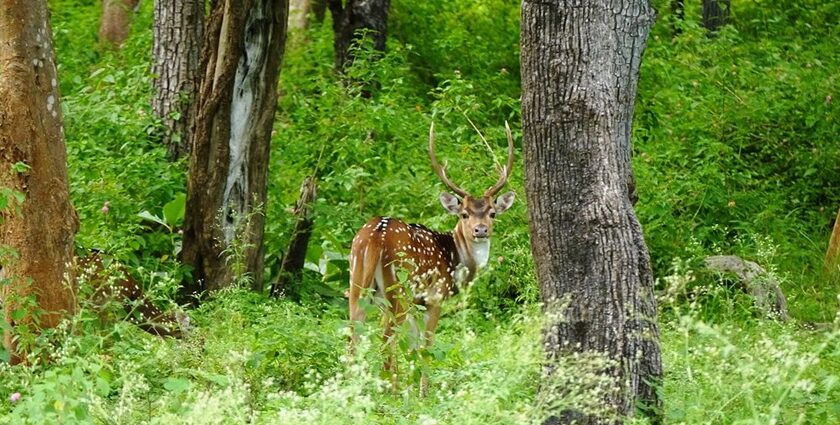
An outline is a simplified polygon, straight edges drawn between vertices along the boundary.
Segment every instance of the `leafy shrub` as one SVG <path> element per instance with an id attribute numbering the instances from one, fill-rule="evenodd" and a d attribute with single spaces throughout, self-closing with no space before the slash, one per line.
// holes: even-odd
<path id="1" fill-rule="evenodd" d="M 520 199 L 498 222 L 490 266 L 467 291 L 447 303 L 434 347 L 426 358 L 400 351 L 401 374 L 408 385 L 393 395 L 381 375 L 380 331 L 374 319 L 364 327 L 367 347 L 355 362 L 345 358 L 347 321 L 342 293 L 346 287 L 346 257 L 353 234 L 371 215 L 392 215 L 447 231 L 455 222 L 436 202 L 442 187 L 428 165 L 426 150 L 429 122 L 436 122 L 439 155 L 449 161 L 452 179 L 478 192 L 496 180 L 495 159 L 504 152 L 504 120 L 509 120 L 519 147 L 518 2 L 490 1 L 392 3 L 388 51 L 376 61 L 358 61 L 343 82 L 332 70 L 332 37 L 329 22 L 314 25 L 289 43 L 280 80 L 281 97 L 273 136 L 266 234 L 268 281 L 274 278 L 294 220 L 289 212 L 304 176 L 317 174 L 320 184 L 313 235 L 298 304 L 236 289 L 222 292 L 191 314 L 197 329 L 182 341 L 156 339 L 123 322 L 100 324 L 87 307 L 64 326 L 31 339 L 36 354 L 26 367 L 0 363 L 0 423 L 173 423 L 240 422 L 357 423 L 529 423 L 541 420 L 547 411 L 593 402 L 583 391 L 598 361 L 569 359 L 556 378 L 572 390 L 566 398 L 544 398 L 536 392 L 542 367 L 537 287 L 530 250 L 520 154 L 509 183 Z M 633 137 L 640 202 L 636 205 L 662 289 L 671 282 L 687 285 L 672 302 L 661 296 L 665 413 L 668 422 L 827 423 L 838 422 L 836 377 L 840 364 L 836 321 L 817 332 L 798 328 L 796 320 L 826 322 L 835 318 L 837 288 L 819 272 L 824 242 L 838 201 L 837 97 L 837 2 L 755 2 L 735 5 L 732 24 L 711 38 L 698 25 L 698 7 L 691 5 L 679 36 L 672 36 L 667 1 L 654 1 L 660 14 L 643 61 Z M 151 2 L 143 2 L 126 47 L 118 53 L 95 48 L 100 2 L 92 0 L 51 0 L 62 92 L 72 196 L 82 223 L 76 240 L 82 249 L 101 248 L 128 266 L 160 302 L 171 296 L 185 271 L 176 261 L 185 163 L 168 164 L 150 108 Z M 795 322 L 781 326 L 756 316 L 749 298 L 700 272 L 703 257 L 724 252 L 757 261 L 781 278 Z M 423 400 L 416 395 L 416 371 L 429 371 L 433 393 Z M 489 150 L 470 122 L 486 136 Z"/>

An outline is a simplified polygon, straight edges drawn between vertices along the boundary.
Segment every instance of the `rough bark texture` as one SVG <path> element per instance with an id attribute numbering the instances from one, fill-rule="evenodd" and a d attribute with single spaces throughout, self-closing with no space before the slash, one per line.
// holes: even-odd
<path id="1" fill-rule="evenodd" d="M 54 50 L 46 0 L 0 0 L 0 112 L 0 186 L 26 194 L 19 212 L 13 207 L 0 216 L 0 248 L 16 250 L 17 258 L 7 255 L 0 256 L 0 288 L 5 320 L 13 330 L 18 326 L 55 327 L 64 314 L 75 311 L 75 302 L 68 265 L 73 259 L 74 236 L 78 226 L 78 219 L 69 199 L 66 159 Z M 29 311 L 20 321 L 13 320 L 13 313 L 21 307 L 20 299 L 35 295 L 37 309 L 43 312 L 37 321 Z M 12 332 L 4 332 L 4 346 L 12 353 L 16 352 Z M 20 162 L 29 166 L 28 171 L 13 172 L 12 165 Z M 17 362 L 21 358 L 13 354 L 12 361 Z"/>
<path id="2" fill-rule="evenodd" d="M 620 415 L 631 415 L 641 405 L 655 421 L 662 404 L 655 391 L 662 374 L 650 260 L 640 225 L 632 207 L 632 183 L 630 134 L 641 57 L 655 14 L 646 0 L 600 1 L 525 1 L 522 8 L 521 55 L 523 135 L 532 245 L 542 297 L 549 322 L 543 332 L 548 365 L 546 372 L 550 376 L 552 360 L 571 351 L 604 353 L 619 364 L 609 372 L 614 376 L 617 391 L 604 401 Z M 599 423 L 605 419 L 557 412 L 545 422 L 564 422 L 575 418 L 582 423 Z M 556 311 L 565 298 L 569 300 L 561 321 Z M 565 391 L 550 386 L 550 377 L 541 391 Z"/>
<path id="3" fill-rule="evenodd" d="M 787 309 L 786 299 L 777 280 L 756 263 L 751 261 L 746 261 L 736 256 L 710 256 L 705 259 L 705 264 L 708 269 L 721 273 L 733 273 L 739 278 L 743 290 L 752 296 L 756 306 L 768 317 L 782 321 L 786 321 L 790 319 Z"/>
<path id="4" fill-rule="evenodd" d="M 342 71 L 356 60 L 352 49 L 360 44 L 363 40 L 358 37 L 358 31 L 367 30 L 367 36 L 372 42 L 373 48 L 377 51 L 385 51 L 388 13 L 390 0 L 329 0 L 328 4 L 333 18 L 335 65 L 337 70 Z"/>
<path id="5" fill-rule="evenodd" d="M 156 116 L 161 119 L 165 127 L 164 142 L 167 146 L 170 158 L 176 160 L 189 152 L 189 148 L 187 131 L 190 120 L 191 105 L 196 91 L 199 72 L 199 62 L 203 31 L 204 9 L 205 0 L 169 0 L 155 2 L 153 38 L 153 67 L 155 95 L 152 101 L 152 108 Z"/>
<path id="6" fill-rule="evenodd" d="M 703 5 L 702 18 L 704 27 L 711 32 L 715 32 L 722 26 L 728 22 L 730 11 L 730 0 L 703 0 Z"/>
<path id="7" fill-rule="evenodd" d="M 313 177 L 307 177 L 301 187 L 299 199 L 293 212 L 298 218 L 288 248 L 282 258 L 281 265 L 277 281 L 272 287 L 272 295 L 278 297 L 287 292 L 295 282 L 300 282 L 305 261 L 308 244 L 312 233 L 314 222 L 311 205 L 317 194 L 317 183 Z"/>
<path id="8" fill-rule="evenodd" d="M 202 53 L 202 78 L 196 100 L 190 142 L 193 149 L 190 162 L 182 260 L 193 267 L 193 284 L 186 285 L 185 290 L 191 292 L 219 289 L 231 283 L 237 270 L 228 259 L 234 250 L 242 253 L 237 260 L 251 277 L 255 289 L 262 289 L 264 255 L 263 251 L 264 215 L 257 210 L 265 205 L 268 164 L 272 126 L 277 98 L 277 84 L 284 48 L 288 10 L 288 0 L 219 0 L 215 4 L 207 24 Z"/>
<path id="9" fill-rule="evenodd" d="M 130 31 L 130 26 L 133 13 L 140 0 L 103 0 L 103 5 L 101 21 L 99 33 L 100 42 L 110 48 L 119 49 L 127 38 Z"/>

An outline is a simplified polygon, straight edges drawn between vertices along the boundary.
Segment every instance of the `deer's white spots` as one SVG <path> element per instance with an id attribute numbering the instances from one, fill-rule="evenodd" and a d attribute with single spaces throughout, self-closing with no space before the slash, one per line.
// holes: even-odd
<path id="1" fill-rule="evenodd" d="M 49 95 L 46 100 L 47 102 L 47 109 L 52 112 L 55 104 L 55 98 L 53 95 Z"/>
<path id="2" fill-rule="evenodd" d="M 54 89 L 57 85 L 57 81 L 56 78 L 52 78 L 51 81 L 51 85 Z"/>

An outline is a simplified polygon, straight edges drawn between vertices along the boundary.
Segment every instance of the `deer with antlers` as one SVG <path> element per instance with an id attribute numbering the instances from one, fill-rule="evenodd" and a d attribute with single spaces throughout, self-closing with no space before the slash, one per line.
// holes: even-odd
<path id="1" fill-rule="evenodd" d="M 445 211 L 460 217 L 452 233 L 440 233 L 417 224 L 410 224 L 390 217 L 376 217 L 367 222 L 357 233 L 352 242 L 350 260 L 349 317 L 353 328 L 350 343 L 350 352 L 358 339 L 353 324 L 365 321 L 365 311 L 360 304 L 360 299 L 374 283 L 377 295 L 387 300 L 388 310 L 385 314 L 384 339 L 391 347 L 384 366 L 396 389 L 396 373 L 394 329 L 408 318 L 413 325 L 406 301 L 425 306 L 425 316 L 421 348 L 431 347 L 440 315 L 442 302 L 473 280 L 478 270 L 486 266 L 489 257 L 490 239 L 495 218 L 511 207 L 516 195 L 511 191 L 493 199 L 507 181 L 514 162 L 514 144 L 509 126 L 505 122 L 508 145 L 506 165 L 500 169 L 500 179 L 481 196 L 473 196 L 453 183 L 446 175 L 446 162 L 443 167 L 438 163 L 434 148 L 435 137 L 433 122 L 429 134 L 429 154 L 432 167 L 439 178 L 455 195 L 445 192 L 440 194 L 440 201 Z M 421 392 L 426 393 L 427 379 L 424 375 L 421 379 Z M 408 278 L 404 285 L 398 277 L 398 271 Z"/>

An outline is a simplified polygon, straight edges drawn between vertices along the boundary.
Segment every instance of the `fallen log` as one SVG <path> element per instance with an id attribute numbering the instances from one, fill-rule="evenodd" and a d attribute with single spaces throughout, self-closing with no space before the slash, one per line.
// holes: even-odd
<path id="1" fill-rule="evenodd" d="M 787 302 L 778 282 L 774 277 L 755 262 L 744 260 L 738 256 L 730 255 L 710 256 L 705 259 L 705 265 L 710 270 L 722 273 L 730 273 L 737 276 L 743 290 L 751 295 L 756 307 L 769 317 L 785 322 L 790 319 L 787 309 Z"/>

